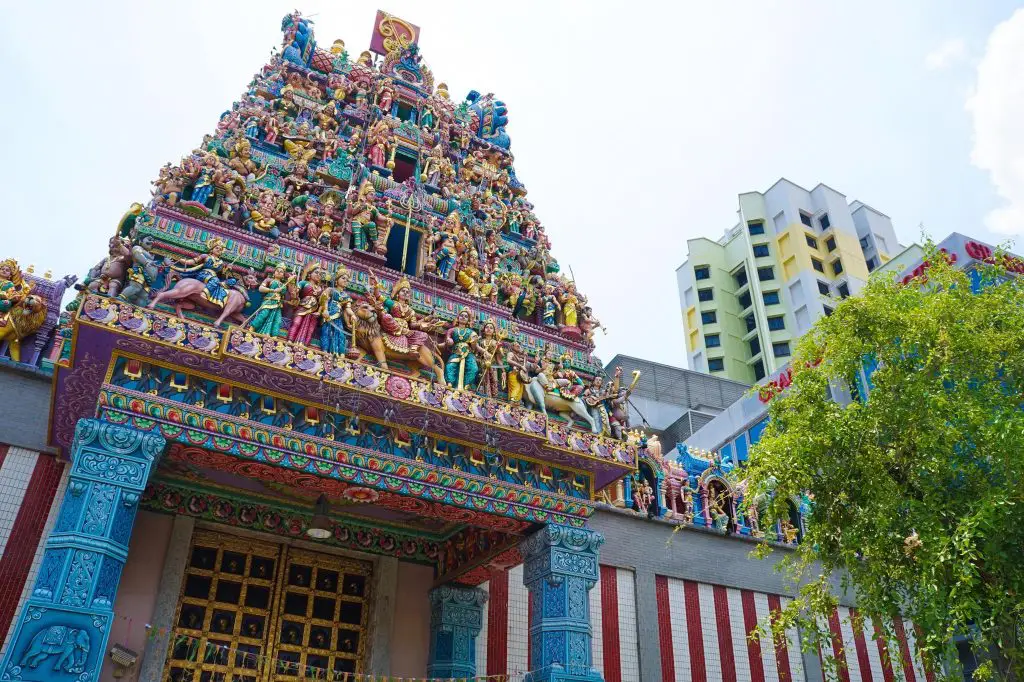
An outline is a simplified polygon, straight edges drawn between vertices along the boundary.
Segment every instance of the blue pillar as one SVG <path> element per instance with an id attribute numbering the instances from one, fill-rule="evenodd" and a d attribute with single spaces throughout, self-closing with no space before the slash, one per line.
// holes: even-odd
<path id="1" fill-rule="evenodd" d="M 72 462 L 69 481 L 55 526 L 47 539 L 35 587 L 22 609 L 20 618 L 0 669 L 0 679 L 25 682 L 98 682 L 114 614 L 112 609 L 140 497 L 166 442 L 161 436 L 92 419 L 79 420 L 71 453 Z"/>
<path id="2" fill-rule="evenodd" d="M 524 584 L 528 588 L 531 608 L 530 635 L 532 670 L 525 682 L 603 682 L 601 674 L 593 669 L 591 643 L 592 633 L 588 594 L 597 582 L 599 574 L 598 549 L 605 539 L 598 533 L 590 530 L 550 524 L 525 540 L 519 547 L 524 559 Z"/>
<path id="3" fill-rule="evenodd" d="M 483 609 L 487 596 L 480 588 L 444 585 L 433 589 L 430 594 L 431 609 L 429 661 L 427 671 L 429 678 L 463 678 L 476 676 L 476 639 L 482 627 Z"/>

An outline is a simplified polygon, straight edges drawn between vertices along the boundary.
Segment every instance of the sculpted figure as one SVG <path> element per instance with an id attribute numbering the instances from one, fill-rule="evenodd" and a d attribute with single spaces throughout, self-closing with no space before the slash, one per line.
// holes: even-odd
<path id="1" fill-rule="evenodd" d="M 369 180 L 365 180 L 360 186 L 357 194 L 349 203 L 349 210 L 353 249 L 365 251 L 369 250 L 374 246 L 378 236 L 376 222 L 377 210 L 373 202 L 375 191 Z"/>
<path id="2" fill-rule="evenodd" d="M 31 287 L 24 282 L 23 275 L 16 261 L 11 258 L 0 263 L 0 343 L 7 342 L 11 359 L 19 363 L 21 359 L 20 350 L 21 341 L 39 329 L 45 320 L 47 311 L 46 303 L 38 296 L 31 293 Z"/>
<path id="3" fill-rule="evenodd" d="M 282 308 L 287 287 L 294 283 L 295 276 L 289 273 L 285 264 L 279 263 L 269 277 L 265 278 L 259 286 L 259 290 L 263 295 L 262 303 L 255 313 L 249 318 L 246 326 L 251 327 L 256 333 L 277 337 L 282 325 Z"/>
<path id="4" fill-rule="evenodd" d="M 314 262 L 307 265 L 300 282 L 289 290 L 291 301 L 295 308 L 291 324 L 287 336 L 288 340 L 297 342 L 307 345 L 311 342 L 319 317 L 321 297 L 324 293 L 323 278 L 323 271 L 319 263 Z"/>
<path id="5" fill-rule="evenodd" d="M 320 342 L 321 348 L 326 351 L 337 354 L 344 354 L 348 348 L 347 328 L 353 328 L 354 320 L 354 314 L 352 308 L 352 300 L 346 289 L 350 279 L 350 273 L 344 266 L 340 266 L 334 277 L 333 286 L 327 289 L 324 295 L 321 310 L 321 316 L 322 320 Z"/>
<path id="6" fill-rule="evenodd" d="M 86 289 L 93 293 L 97 293 L 116 297 L 120 290 L 132 257 L 131 244 L 126 238 L 115 236 L 108 241 L 108 256 L 91 269 L 82 284 L 76 288 Z"/>
<path id="7" fill-rule="evenodd" d="M 384 293 L 382 281 L 371 271 L 370 276 L 371 283 L 367 301 L 356 306 L 354 310 L 356 318 L 355 338 L 358 345 L 372 354 L 380 366 L 388 368 L 387 357 L 399 359 L 425 369 L 431 370 L 434 381 L 443 381 L 444 373 L 443 365 L 436 345 L 427 333 L 438 331 L 443 322 L 429 317 L 421 317 L 411 308 L 411 285 L 405 276 L 396 282 L 389 295 Z"/>
<path id="8" fill-rule="evenodd" d="M 477 359 L 475 355 L 477 348 L 477 334 L 470 326 L 470 315 L 468 309 L 464 309 L 459 312 L 455 321 L 447 333 L 445 345 L 449 350 L 449 354 L 445 369 L 445 377 L 449 386 L 461 389 L 474 384 L 479 370 Z"/>
<path id="9" fill-rule="evenodd" d="M 482 395 L 490 397 L 497 397 L 502 386 L 505 372 L 502 338 L 498 331 L 497 325 L 492 321 L 486 321 L 481 329 L 480 337 L 477 342 L 477 350 L 479 357 L 479 379 L 477 390 Z"/>
<path id="10" fill-rule="evenodd" d="M 137 244 L 131 247 L 131 254 L 132 264 L 127 273 L 126 280 L 126 285 L 119 297 L 120 299 L 138 306 L 145 306 L 149 301 L 150 288 L 156 280 L 158 273 L 158 267 L 154 258 L 150 251 L 153 243 L 153 238 L 147 235 Z"/>
<path id="11" fill-rule="evenodd" d="M 220 314 L 215 323 L 217 325 L 230 317 L 244 323 L 242 311 L 248 303 L 247 286 L 255 286 L 258 281 L 253 273 L 248 273 L 240 283 L 222 257 L 225 251 L 224 241 L 215 237 L 207 241 L 208 253 L 171 264 L 171 270 L 183 277 L 171 288 L 156 295 L 149 304 L 150 309 L 162 302 L 174 302 L 178 316 L 184 318 L 183 309 L 192 309 L 198 307 Z"/>

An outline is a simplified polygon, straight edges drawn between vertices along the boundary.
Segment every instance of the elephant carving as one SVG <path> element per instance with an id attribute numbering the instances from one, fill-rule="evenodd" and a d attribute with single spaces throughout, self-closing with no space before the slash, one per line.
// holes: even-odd
<path id="1" fill-rule="evenodd" d="M 38 632 L 32 639 L 27 650 L 21 659 L 20 665 L 35 668 L 52 656 L 56 656 L 57 660 L 53 667 L 54 670 L 77 674 L 84 672 L 90 647 L 89 635 L 85 630 L 55 625 Z"/>

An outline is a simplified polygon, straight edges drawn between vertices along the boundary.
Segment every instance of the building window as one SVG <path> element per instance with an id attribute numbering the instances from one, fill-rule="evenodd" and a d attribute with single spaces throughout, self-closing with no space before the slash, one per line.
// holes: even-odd
<path id="1" fill-rule="evenodd" d="M 867 249 L 869 246 L 869 242 L 868 237 L 864 236 L 866 237 L 861 237 L 859 240 L 860 245 L 863 249 Z"/>
<path id="2" fill-rule="evenodd" d="M 708 368 L 709 372 L 718 372 L 724 370 L 724 358 L 708 358 Z"/>
<path id="3" fill-rule="evenodd" d="M 766 305 L 774 305 L 780 303 L 780 299 L 778 291 L 773 291 L 769 292 L 763 292 L 763 300 Z"/>
<path id="4" fill-rule="evenodd" d="M 737 298 L 739 302 L 741 310 L 748 308 L 752 304 L 751 298 L 749 292 L 745 292 Z"/>
<path id="5" fill-rule="evenodd" d="M 713 290 L 710 288 L 706 288 L 704 289 L 698 289 L 698 300 L 702 302 L 713 301 Z"/>
<path id="6" fill-rule="evenodd" d="M 819 280 L 817 283 L 818 289 L 820 294 L 825 295 L 830 295 L 830 290 L 829 285 Z"/>
<path id="7" fill-rule="evenodd" d="M 760 235 L 764 234 L 764 223 L 761 221 L 749 221 L 748 224 L 748 231 L 750 235 Z"/>
<path id="8" fill-rule="evenodd" d="M 813 227 L 812 216 L 804 211 L 800 211 L 800 219 L 802 224 L 809 227 Z"/>
<path id="9" fill-rule="evenodd" d="M 846 281 L 838 286 L 838 290 L 840 297 L 844 299 L 850 297 L 850 292 Z"/>
<path id="10" fill-rule="evenodd" d="M 812 266 L 816 271 L 824 273 L 823 261 L 815 258 L 811 258 Z"/>
<path id="11" fill-rule="evenodd" d="M 867 268 L 870 273 L 877 267 L 877 261 L 875 257 L 870 257 L 866 262 Z"/>
<path id="12" fill-rule="evenodd" d="M 780 342 L 776 343 L 773 343 L 773 352 L 775 357 L 786 357 L 790 356 L 790 344 L 787 342 Z"/>
<path id="13" fill-rule="evenodd" d="M 701 320 L 703 324 L 712 324 L 717 322 L 717 317 L 715 311 L 705 311 L 701 313 Z"/>
<path id="14" fill-rule="evenodd" d="M 782 316 L 774 316 L 772 317 L 768 317 L 767 320 L 769 330 L 775 331 L 784 330 L 785 326 L 784 317 Z"/>
<path id="15" fill-rule="evenodd" d="M 828 214 L 824 213 L 819 220 L 819 223 L 821 230 L 827 230 L 830 226 L 830 220 Z"/>
<path id="16" fill-rule="evenodd" d="M 745 318 L 747 332 L 755 331 L 756 327 L 755 319 L 753 314 L 748 314 Z"/>
<path id="17" fill-rule="evenodd" d="M 759 339 L 756 337 L 749 341 L 749 345 L 751 356 L 756 356 L 760 351 Z"/>
<path id="18" fill-rule="evenodd" d="M 759 360 L 754 366 L 755 381 L 759 381 L 764 378 L 765 374 L 764 367 L 763 363 Z"/>
<path id="19" fill-rule="evenodd" d="M 831 316 L 833 312 L 833 309 L 827 306 L 824 306 L 823 309 L 824 315 L 827 317 Z"/>
<path id="20" fill-rule="evenodd" d="M 721 346 L 719 334 L 706 334 L 705 337 L 705 348 L 719 347 Z"/>
<path id="21" fill-rule="evenodd" d="M 808 245 L 812 248 L 817 249 L 818 247 L 817 240 L 810 235 L 805 234 L 805 238 Z"/>
<path id="22" fill-rule="evenodd" d="M 770 256 L 769 246 L 766 244 L 758 244 L 753 246 L 753 253 L 755 257 L 759 258 L 766 257 Z"/>
<path id="23" fill-rule="evenodd" d="M 710 270 L 709 266 L 698 266 L 700 267 L 695 267 L 694 271 L 696 280 L 706 280 L 710 278 Z"/>
<path id="24" fill-rule="evenodd" d="M 832 270 L 836 276 L 840 275 L 843 271 L 843 266 L 840 259 L 836 259 L 836 260 L 832 262 Z"/>
<path id="25" fill-rule="evenodd" d="M 741 287 L 747 284 L 748 280 L 746 270 L 744 269 L 734 275 L 737 286 Z"/>
<path id="26" fill-rule="evenodd" d="M 829 252 L 834 251 L 837 247 L 836 242 L 834 237 L 829 237 L 826 241 L 826 247 Z"/>
<path id="27" fill-rule="evenodd" d="M 774 279 L 774 274 L 773 269 L 770 265 L 765 267 L 759 267 L 757 271 L 758 273 L 758 277 L 760 281 L 766 281 Z"/>

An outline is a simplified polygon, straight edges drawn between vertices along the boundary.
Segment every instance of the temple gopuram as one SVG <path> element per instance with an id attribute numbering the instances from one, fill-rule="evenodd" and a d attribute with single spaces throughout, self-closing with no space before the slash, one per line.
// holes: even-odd
<path id="1" fill-rule="evenodd" d="M 376 593 L 408 563 L 429 567 L 430 579 L 414 612 L 429 612 L 430 646 L 426 677 L 474 677 L 474 653 L 485 597 L 477 587 L 494 572 L 522 565 L 531 600 L 532 680 L 593 680 L 587 592 L 596 583 L 600 536 L 587 528 L 595 493 L 636 470 L 639 440 L 627 436 L 622 383 L 606 382 L 591 353 L 597 321 L 572 279 L 563 274 L 513 164 L 505 103 L 475 91 L 455 102 L 418 53 L 418 28 L 381 12 L 371 48 L 354 59 L 340 40 L 325 48 L 316 42 L 311 21 L 296 13 L 282 19 L 283 46 L 193 152 L 159 170 L 150 204 L 132 206 L 110 238 L 106 256 L 84 279 L 57 336 L 50 443 L 72 470 L 37 578 L 4 656 L 4 680 L 98 680 L 113 625 L 118 588 L 129 573 L 170 571 L 155 555 L 129 551 L 139 509 L 190 518 L 194 529 L 163 596 L 174 602 L 172 620 L 152 636 L 167 653 L 157 663 L 171 681 L 330 679 L 374 673 L 374 661 L 390 654 L 369 642 L 390 604 Z"/>
<path id="2" fill-rule="evenodd" d="M 81 277 L 41 275 L 11 259 L 0 262 L 0 534 L 0 682 L 297 682 L 301 680 L 557 682 L 823 682 L 821 656 L 847 660 L 846 682 L 926 682 L 909 622 L 899 641 L 877 646 L 845 596 L 836 612 L 833 652 L 804 651 L 796 629 L 775 638 L 749 633 L 787 603 L 794 587 L 773 569 L 778 559 L 752 560 L 750 550 L 767 541 L 783 552 L 801 540 L 807 500 L 793 500 L 790 520 L 761 528 L 757 505 L 744 505 L 743 463 L 760 430 L 741 413 L 744 384 L 628 358 L 604 368 L 592 352 L 599 323 L 586 297 L 561 267 L 514 165 L 506 104 L 477 90 L 456 101 L 420 55 L 418 26 L 378 11 L 369 50 L 351 55 L 342 40 L 318 44 L 311 20 L 295 11 L 281 21 L 282 45 L 193 151 L 157 171 L 151 199 L 131 206 L 102 238 L 95 266 Z M 680 442 L 663 454 L 660 438 L 732 413 L 744 436 L 703 449 Z"/>

